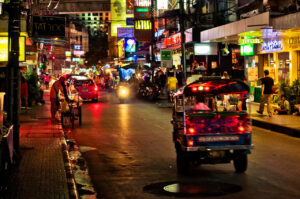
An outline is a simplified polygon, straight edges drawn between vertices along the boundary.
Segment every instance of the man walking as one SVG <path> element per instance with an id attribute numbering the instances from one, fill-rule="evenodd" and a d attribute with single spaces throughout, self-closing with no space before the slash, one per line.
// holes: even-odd
<path id="1" fill-rule="evenodd" d="M 265 69 L 264 74 L 265 77 L 260 79 L 262 86 L 262 93 L 260 105 L 259 110 L 257 112 L 261 114 L 263 114 L 264 109 L 264 105 L 266 101 L 268 102 L 267 107 L 267 111 L 269 116 L 271 117 L 272 115 L 271 107 L 272 93 L 273 93 L 272 88 L 274 84 L 274 80 L 269 76 L 269 71 Z"/>

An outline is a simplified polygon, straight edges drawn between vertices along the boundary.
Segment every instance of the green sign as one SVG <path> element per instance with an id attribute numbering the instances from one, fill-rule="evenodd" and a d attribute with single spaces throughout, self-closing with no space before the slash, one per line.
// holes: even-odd
<path id="1" fill-rule="evenodd" d="M 244 44 L 240 46 L 241 50 L 241 56 L 249 56 L 254 55 L 254 45 L 252 44 Z"/>
<path id="2" fill-rule="evenodd" d="M 170 50 L 161 50 L 161 61 L 172 61 L 172 51 Z"/>

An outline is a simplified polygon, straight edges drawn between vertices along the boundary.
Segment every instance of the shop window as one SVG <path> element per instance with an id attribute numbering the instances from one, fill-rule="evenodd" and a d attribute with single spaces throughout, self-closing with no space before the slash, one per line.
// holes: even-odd
<path id="1" fill-rule="evenodd" d="M 288 82 L 290 77 L 289 72 L 290 61 L 289 58 L 289 53 L 287 52 L 282 52 L 284 53 L 279 53 L 278 56 L 279 65 L 278 68 L 278 78 L 279 82 L 281 80 L 288 80 Z"/>

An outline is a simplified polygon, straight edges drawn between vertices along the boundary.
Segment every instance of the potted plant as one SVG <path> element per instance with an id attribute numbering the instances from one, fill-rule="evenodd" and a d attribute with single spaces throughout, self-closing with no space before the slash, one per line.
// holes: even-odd
<path id="1" fill-rule="evenodd" d="M 28 105 L 30 106 L 39 99 L 39 94 L 40 96 L 38 82 L 38 77 L 35 71 L 31 70 L 29 70 L 26 74 L 25 78 L 27 82 L 28 86 Z"/>

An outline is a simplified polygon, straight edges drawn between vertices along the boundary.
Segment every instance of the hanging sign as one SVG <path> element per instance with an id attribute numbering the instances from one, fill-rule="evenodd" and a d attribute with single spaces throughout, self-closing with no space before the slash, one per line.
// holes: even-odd
<path id="1" fill-rule="evenodd" d="M 262 39 L 255 38 L 257 39 L 239 39 L 238 42 L 240 44 L 258 44 L 263 43 L 264 40 Z"/>

